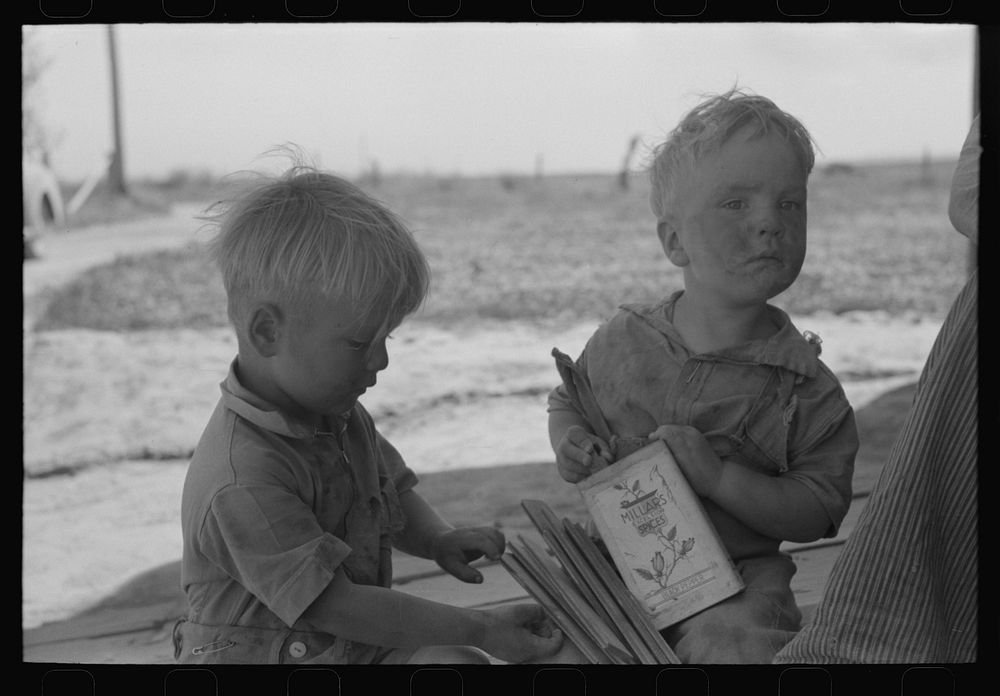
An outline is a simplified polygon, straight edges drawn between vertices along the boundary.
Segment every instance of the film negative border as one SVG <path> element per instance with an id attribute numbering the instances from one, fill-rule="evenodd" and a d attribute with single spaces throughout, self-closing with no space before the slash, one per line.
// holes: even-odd
<path id="1" fill-rule="evenodd" d="M 477 0 L 381 0 L 373 4 L 354 0 L 255 0 L 248 2 L 233 0 L 150 0 L 134 3 L 110 3 L 105 0 L 31 0 L 20 7 L 21 22 L 31 24 L 162 22 L 326 22 L 392 21 L 417 22 L 520 21 L 526 22 L 555 21 L 761 22 L 807 21 L 842 22 L 860 21 L 977 23 L 987 19 L 984 8 L 968 0 L 899 0 L 877 3 L 854 0 L 752 0 L 737 3 L 720 0 L 645 0 L 639 3 L 617 3 L 606 0 L 518 0 L 500 3 Z"/>

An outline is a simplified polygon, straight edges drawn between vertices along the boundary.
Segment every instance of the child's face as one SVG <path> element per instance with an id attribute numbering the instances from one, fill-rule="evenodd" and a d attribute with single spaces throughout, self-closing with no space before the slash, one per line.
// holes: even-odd
<path id="1" fill-rule="evenodd" d="M 686 292 L 729 306 L 765 302 L 788 288 L 800 272 L 806 249 L 806 224 L 807 174 L 789 144 L 774 133 L 750 139 L 746 131 L 738 131 L 716 151 L 704 155 L 695 165 L 679 193 L 673 215 L 659 225 L 659 234 L 668 258 L 684 270 Z"/>
<path id="2" fill-rule="evenodd" d="M 361 395 L 376 383 L 376 374 L 388 365 L 386 337 L 379 335 L 380 326 L 376 321 L 359 322 L 355 313 L 343 303 L 318 297 L 311 307 L 300 315 L 285 320 L 272 375 L 286 402 L 282 405 L 306 420 L 327 414 L 338 414 L 350 410 Z"/>

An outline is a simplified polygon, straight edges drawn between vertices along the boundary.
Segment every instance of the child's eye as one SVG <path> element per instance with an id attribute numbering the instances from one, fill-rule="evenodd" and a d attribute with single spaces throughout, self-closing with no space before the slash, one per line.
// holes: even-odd
<path id="1" fill-rule="evenodd" d="M 349 339 L 347 341 L 349 349 L 356 351 L 364 351 L 369 349 L 374 341 L 362 341 Z M 386 335 L 384 340 L 388 340 L 392 339 L 392 335 Z"/>
<path id="2" fill-rule="evenodd" d="M 798 210 L 802 208 L 802 204 L 797 201 L 788 200 L 790 201 L 783 201 L 780 205 L 783 210 Z"/>
<path id="3" fill-rule="evenodd" d="M 731 200 L 723 203 L 722 207 L 733 210 L 738 210 L 744 208 L 744 201 L 740 200 Z"/>

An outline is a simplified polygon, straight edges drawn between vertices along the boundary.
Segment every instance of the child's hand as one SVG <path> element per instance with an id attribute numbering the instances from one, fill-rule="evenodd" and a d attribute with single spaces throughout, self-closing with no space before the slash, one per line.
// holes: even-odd
<path id="1" fill-rule="evenodd" d="M 703 497 L 712 498 L 722 476 L 723 464 L 701 432 L 691 426 L 662 425 L 648 435 L 650 439 L 659 439 L 665 442 L 694 491 Z"/>
<path id="2" fill-rule="evenodd" d="M 582 427 L 574 425 L 569 427 L 560 441 L 556 450 L 556 460 L 559 472 L 562 478 L 568 482 L 575 483 L 587 478 L 596 470 L 613 463 L 610 447 L 599 437 L 587 431 Z"/>
<path id="3" fill-rule="evenodd" d="M 538 661 L 557 652 L 563 643 L 563 634 L 548 618 L 541 607 L 536 604 L 522 603 L 485 610 L 488 624 L 483 649 L 498 659 L 511 663 L 522 663 L 530 661 Z"/>
<path id="4" fill-rule="evenodd" d="M 497 561 L 505 550 L 505 537 L 499 530 L 491 527 L 469 527 L 449 530 L 439 535 L 433 544 L 433 558 L 441 568 L 462 581 L 472 583 L 481 583 L 483 579 L 482 575 L 467 564 L 483 556 Z"/>

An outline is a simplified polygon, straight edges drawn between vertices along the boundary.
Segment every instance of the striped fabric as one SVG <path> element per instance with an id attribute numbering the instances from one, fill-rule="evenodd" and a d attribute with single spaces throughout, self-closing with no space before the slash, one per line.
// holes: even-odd
<path id="1" fill-rule="evenodd" d="M 911 410 L 858 523 L 831 572 L 823 598 L 812 621 L 775 657 L 775 663 L 955 663 L 976 661 L 977 638 L 977 328 L 976 305 L 978 272 L 974 272 L 951 308 L 921 374 Z"/>

